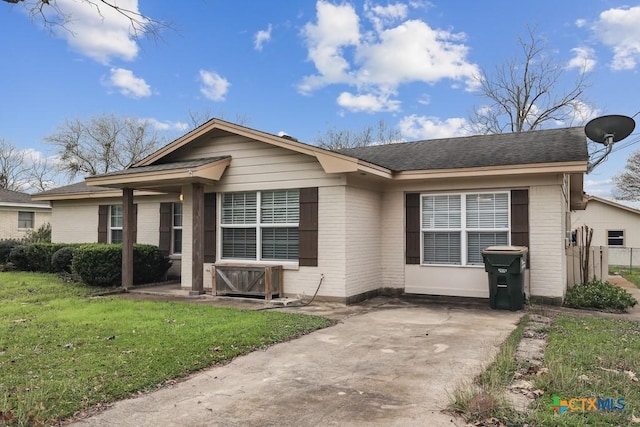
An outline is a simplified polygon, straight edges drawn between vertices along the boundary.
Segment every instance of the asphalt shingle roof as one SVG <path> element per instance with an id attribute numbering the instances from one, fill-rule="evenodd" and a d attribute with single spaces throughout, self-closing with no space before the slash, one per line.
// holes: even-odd
<path id="1" fill-rule="evenodd" d="M 40 204 L 48 206 L 47 202 L 32 201 L 30 194 L 19 192 L 12 191 L 4 189 L 0 189 L 0 203 L 4 202 L 5 203 L 17 203 L 36 204 Z"/>
<path id="2" fill-rule="evenodd" d="M 338 150 L 340 153 L 387 168 L 393 171 L 429 170 L 501 166 L 524 164 L 588 161 L 586 138 L 582 127 L 544 130 L 518 133 L 484 135 L 421 141 L 415 142 L 362 147 Z"/>
<path id="3" fill-rule="evenodd" d="M 100 175 L 101 177 L 123 175 L 135 173 L 161 171 L 165 171 L 184 168 L 193 168 L 201 166 L 221 160 L 231 156 L 219 156 L 217 157 L 213 157 L 193 160 L 181 161 L 157 164 L 146 166 L 133 167 Z"/>
<path id="4" fill-rule="evenodd" d="M 114 189 L 105 187 L 89 186 L 83 181 L 76 183 L 72 184 L 37 193 L 38 196 L 45 195 L 57 195 L 68 194 L 87 193 L 91 193 L 107 191 L 114 191 Z"/>

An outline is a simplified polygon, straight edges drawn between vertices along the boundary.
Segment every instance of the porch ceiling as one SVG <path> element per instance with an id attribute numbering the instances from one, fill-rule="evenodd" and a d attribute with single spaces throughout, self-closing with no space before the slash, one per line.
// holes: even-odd
<path id="1" fill-rule="evenodd" d="M 180 192 L 180 187 L 184 184 L 197 183 L 210 184 L 219 180 L 231 161 L 231 156 L 218 157 L 176 162 L 146 166 L 132 167 L 124 170 L 102 175 L 86 177 L 87 185 L 114 188 L 126 188 L 173 192 Z"/>

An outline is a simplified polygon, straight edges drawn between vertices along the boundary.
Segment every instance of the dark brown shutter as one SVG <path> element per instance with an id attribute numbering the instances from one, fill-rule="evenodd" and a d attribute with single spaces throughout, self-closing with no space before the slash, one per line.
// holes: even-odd
<path id="1" fill-rule="evenodd" d="M 109 205 L 99 205 L 98 210 L 98 243 L 108 243 L 108 231 L 109 209 Z"/>
<path id="2" fill-rule="evenodd" d="M 133 207 L 134 216 L 133 225 L 133 239 L 134 243 L 137 243 L 137 232 L 138 212 L 138 204 L 134 204 Z"/>
<path id="3" fill-rule="evenodd" d="M 522 190 L 511 190 L 511 244 L 515 246 L 525 246 L 529 247 L 529 201 L 528 192 L 527 188 Z M 530 255 L 527 258 L 527 268 L 529 265 Z"/>
<path id="4" fill-rule="evenodd" d="M 406 264 L 420 264 L 420 197 L 419 193 L 407 193 L 405 197 L 406 233 Z"/>
<path id="5" fill-rule="evenodd" d="M 299 202 L 300 206 L 299 233 L 299 266 L 318 266 L 318 187 L 300 189 L 300 198 Z"/>
<path id="6" fill-rule="evenodd" d="M 172 219 L 172 202 L 161 202 L 160 205 L 160 214 L 159 237 L 159 243 L 158 247 L 163 255 L 168 256 L 171 250 L 171 241 Z"/>
<path id="7" fill-rule="evenodd" d="M 214 263 L 216 259 L 216 193 L 205 193 L 204 196 L 204 263 Z"/>

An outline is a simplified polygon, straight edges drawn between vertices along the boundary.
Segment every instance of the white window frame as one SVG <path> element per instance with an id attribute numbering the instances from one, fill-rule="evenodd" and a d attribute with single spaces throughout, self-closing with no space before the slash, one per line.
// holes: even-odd
<path id="1" fill-rule="evenodd" d="M 625 240 L 626 234 L 625 230 L 621 229 L 610 229 L 606 231 L 607 235 L 606 234 L 607 240 L 607 246 L 618 247 L 624 247 L 625 245 Z M 611 232 L 618 232 L 622 233 L 622 237 L 620 238 L 614 237 L 610 237 L 609 234 Z M 620 240 L 620 244 L 618 245 L 612 245 L 609 243 L 611 238 L 612 239 Z"/>
<path id="2" fill-rule="evenodd" d="M 113 240 L 113 231 L 117 231 L 118 230 L 122 231 L 124 227 L 120 226 L 113 226 L 112 222 L 113 216 L 113 208 L 118 206 L 121 210 L 122 214 L 121 213 L 122 221 L 123 223 L 124 221 L 124 213 L 123 206 L 121 205 L 109 205 L 109 213 L 108 232 L 109 232 L 108 239 L 109 243 L 114 243 Z M 117 243 L 123 243 L 121 242 L 114 242 Z"/>
<path id="3" fill-rule="evenodd" d="M 184 243 L 183 238 L 184 234 L 182 233 L 184 221 L 184 206 L 182 202 L 172 202 L 171 219 L 171 253 L 177 255 L 181 255 L 183 251 L 183 247 Z M 181 233 L 181 244 L 180 251 L 176 252 L 175 234 L 178 229 Z M 180 219 L 181 217 L 181 225 L 176 225 L 176 208 L 177 204 L 181 206 Z"/>
<path id="4" fill-rule="evenodd" d="M 295 228 L 299 230 L 299 218 L 300 212 L 298 212 L 298 222 L 294 223 L 261 223 L 262 192 L 300 190 L 297 188 L 286 188 L 284 189 L 277 189 L 249 191 L 243 191 L 221 192 L 217 194 L 217 234 L 219 237 L 217 240 L 217 259 L 225 263 L 234 264 L 258 263 L 265 265 L 281 265 L 288 266 L 289 268 L 298 266 L 299 258 L 295 259 L 262 259 L 262 228 Z M 256 223 L 231 224 L 223 224 L 223 196 L 230 193 L 256 193 Z M 224 228 L 239 228 L 243 229 L 248 228 L 254 228 L 256 231 L 256 258 L 232 258 L 223 256 Z"/>
<path id="5" fill-rule="evenodd" d="M 507 244 L 511 245 L 511 195 L 509 190 L 496 190 L 494 191 L 473 191 L 449 193 L 420 193 L 420 264 L 423 266 L 470 267 L 483 267 L 483 264 L 470 264 L 468 261 L 468 241 L 467 237 L 469 232 L 507 232 Z M 489 195 L 506 194 L 507 198 L 507 228 L 479 228 L 467 227 L 467 195 L 482 195 L 484 194 Z M 423 198 L 432 196 L 456 196 L 460 197 L 460 228 L 428 228 L 423 226 Z M 426 263 L 424 257 L 424 232 L 460 232 L 460 264 Z"/>
<path id="6" fill-rule="evenodd" d="M 35 212 L 33 211 L 19 211 L 18 214 L 18 229 L 25 230 L 34 229 L 35 225 Z M 21 227 L 21 222 L 24 222 L 24 219 L 21 219 L 20 216 L 22 214 L 30 214 L 30 218 L 31 226 Z"/>

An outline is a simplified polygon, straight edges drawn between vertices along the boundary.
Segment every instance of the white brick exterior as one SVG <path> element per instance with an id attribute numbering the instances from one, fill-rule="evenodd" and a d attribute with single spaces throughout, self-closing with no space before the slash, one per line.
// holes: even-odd
<path id="1" fill-rule="evenodd" d="M 30 206 L 19 207 L 11 206 L 0 206 L 0 240 L 13 239 L 21 239 L 26 236 L 26 235 L 30 229 L 22 228 L 18 228 L 18 218 L 19 212 L 34 212 L 34 224 L 32 230 L 36 230 L 43 225 L 51 222 L 51 209 L 47 208 L 37 208 Z"/>
<path id="2" fill-rule="evenodd" d="M 346 296 L 357 295 L 383 287 L 382 277 L 381 226 L 381 197 L 380 192 L 348 186 L 346 190 L 346 208 L 345 212 L 346 224 Z"/>
<path id="3" fill-rule="evenodd" d="M 566 203 L 563 196 L 562 185 L 543 185 L 531 186 L 529 190 L 530 234 L 530 277 L 531 295 L 545 297 L 564 297 L 566 287 L 565 228 L 564 207 Z"/>

